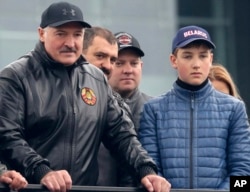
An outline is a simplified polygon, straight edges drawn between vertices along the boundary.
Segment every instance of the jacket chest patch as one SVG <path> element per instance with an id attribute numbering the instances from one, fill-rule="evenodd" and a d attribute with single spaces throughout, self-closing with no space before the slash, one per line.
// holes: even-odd
<path id="1" fill-rule="evenodd" d="M 82 100 L 87 104 L 92 106 L 96 104 L 97 99 L 93 90 L 89 88 L 85 87 L 83 89 L 82 87 L 81 94 Z"/>

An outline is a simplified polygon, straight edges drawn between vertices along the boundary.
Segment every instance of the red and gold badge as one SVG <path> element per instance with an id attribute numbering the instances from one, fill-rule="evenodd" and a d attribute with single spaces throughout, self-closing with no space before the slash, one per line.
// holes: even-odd
<path id="1" fill-rule="evenodd" d="M 92 106 L 96 104 L 97 99 L 93 90 L 89 88 L 86 87 L 82 89 L 81 92 L 81 96 L 84 102 L 87 104 Z"/>

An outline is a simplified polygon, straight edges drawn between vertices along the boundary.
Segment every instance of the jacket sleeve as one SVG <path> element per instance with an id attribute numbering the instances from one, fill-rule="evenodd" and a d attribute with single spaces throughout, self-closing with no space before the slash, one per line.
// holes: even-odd
<path id="1" fill-rule="evenodd" d="M 111 152 L 117 156 L 118 160 L 126 162 L 139 176 L 141 178 L 148 174 L 157 174 L 157 168 L 154 161 L 152 159 L 148 154 L 146 150 L 142 147 L 139 141 L 135 130 L 134 125 L 126 111 L 120 107 L 117 101 L 113 95 L 110 86 L 108 86 L 108 91 L 109 97 L 108 101 L 107 120 L 108 118 L 107 125 L 108 129 L 105 133 L 103 141 L 105 145 Z"/>
<path id="2" fill-rule="evenodd" d="M 44 164 L 47 166 L 49 166 L 48 160 L 44 159 L 33 150 L 26 141 L 25 138 L 26 137 L 25 132 L 28 130 L 25 130 L 25 93 L 21 79 L 15 72 L 12 68 L 7 68 L 0 72 L 0 78 L 0 140 L 0 149 L 3 156 L 3 160 L 9 168 L 14 169 L 20 172 L 28 179 L 32 176 L 36 167 L 40 164 Z"/>
<path id="3" fill-rule="evenodd" d="M 144 106 L 140 123 L 139 134 L 138 132 L 139 139 L 142 144 L 143 147 L 147 150 L 149 154 L 153 159 L 156 163 L 158 168 L 159 175 L 162 175 L 159 153 L 158 148 L 157 139 L 156 120 L 157 122 L 156 118 L 155 113 L 152 106 L 151 107 L 150 103 L 145 103 Z"/>
<path id="4" fill-rule="evenodd" d="M 117 167 L 118 171 L 117 172 L 117 178 L 118 186 L 125 187 L 136 187 L 139 183 L 138 178 L 136 175 L 136 174 L 127 163 L 123 161 L 117 160 L 117 162 L 119 165 Z M 131 120 L 132 120 L 133 117 L 130 109 L 123 99 L 118 93 L 113 90 L 113 95 L 117 101 L 119 106 L 124 110 Z"/>
<path id="5" fill-rule="evenodd" d="M 228 153 L 228 177 L 221 184 L 219 188 L 220 189 L 229 189 L 230 183 L 229 185 L 230 177 L 231 176 L 249 176 L 250 170 L 250 132 L 249 123 L 244 103 L 241 101 L 236 104 L 235 108 L 231 118 L 230 130 L 229 131 L 227 148 L 228 150 L 227 155 Z"/>

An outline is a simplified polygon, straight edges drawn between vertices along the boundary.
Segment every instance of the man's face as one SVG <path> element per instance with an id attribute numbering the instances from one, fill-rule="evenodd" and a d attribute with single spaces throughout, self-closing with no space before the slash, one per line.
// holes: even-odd
<path id="1" fill-rule="evenodd" d="M 72 22 L 65 24 L 58 27 L 47 27 L 43 29 L 39 27 L 39 31 L 40 41 L 44 43 L 44 45 L 45 49 L 50 57 L 54 60 L 66 66 L 74 64 L 81 54 L 82 53 L 83 39 L 84 29 L 83 31 L 82 25 L 77 22 Z"/>
<path id="2" fill-rule="evenodd" d="M 178 76 L 182 81 L 187 83 L 191 85 L 199 85 L 204 82 L 207 78 L 212 64 L 213 56 L 210 49 L 206 46 L 203 45 L 199 46 L 194 46 L 187 48 L 179 48 L 176 54 L 176 55 L 171 54 L 170 58 L 173 68 L 177 69 L 178 75 Z"/>
<path id="3" fill-rule="evenodd" d="M 122 97 L 126 98 L 130 96 L 136 88 L 138 88 L 141 79 L 142 73 L 142 66 L 143 64 L 139 55 L 132 49 L 126 49 L 119 52 L 119 55 L 117 60 L 113 67 L 113 69 L 109 79 L 109 83 L 113 89 L 119 93 Z"/>
<path id="4" fill-rule="evenodd" d="M 94 38 L 92 43 L 87 49 L 83 51 L 83 55 L 85 58 L 89 63 L 94 65 L 102 70 L 107 76 L 109 79 L 109 75 L 116 60 L 118 55 L 118 45 L 116 44 L 110 44 L 108 41 L 101 37 L 97 36 L 95 37 Z"/>

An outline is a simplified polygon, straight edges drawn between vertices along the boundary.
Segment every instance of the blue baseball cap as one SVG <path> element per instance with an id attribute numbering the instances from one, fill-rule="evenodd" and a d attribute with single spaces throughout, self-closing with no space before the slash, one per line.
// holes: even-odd
<path id="1" fill-rule="evenodd" d="M 208 32 L 204 29 L 200 27 L 196 26 L 185 26 L 187 27 L 180 28 L 173 40 L 172 45 L 172 52 L 173 54 L 176 49 L 177 48 L 181 48 L 189 44 L 194 41 L 198 40 L 202 40 L 206 42 L 210 45 L 212 49 L 215 49 L 216 47 L 214 43 L 212 41 Z"/>

